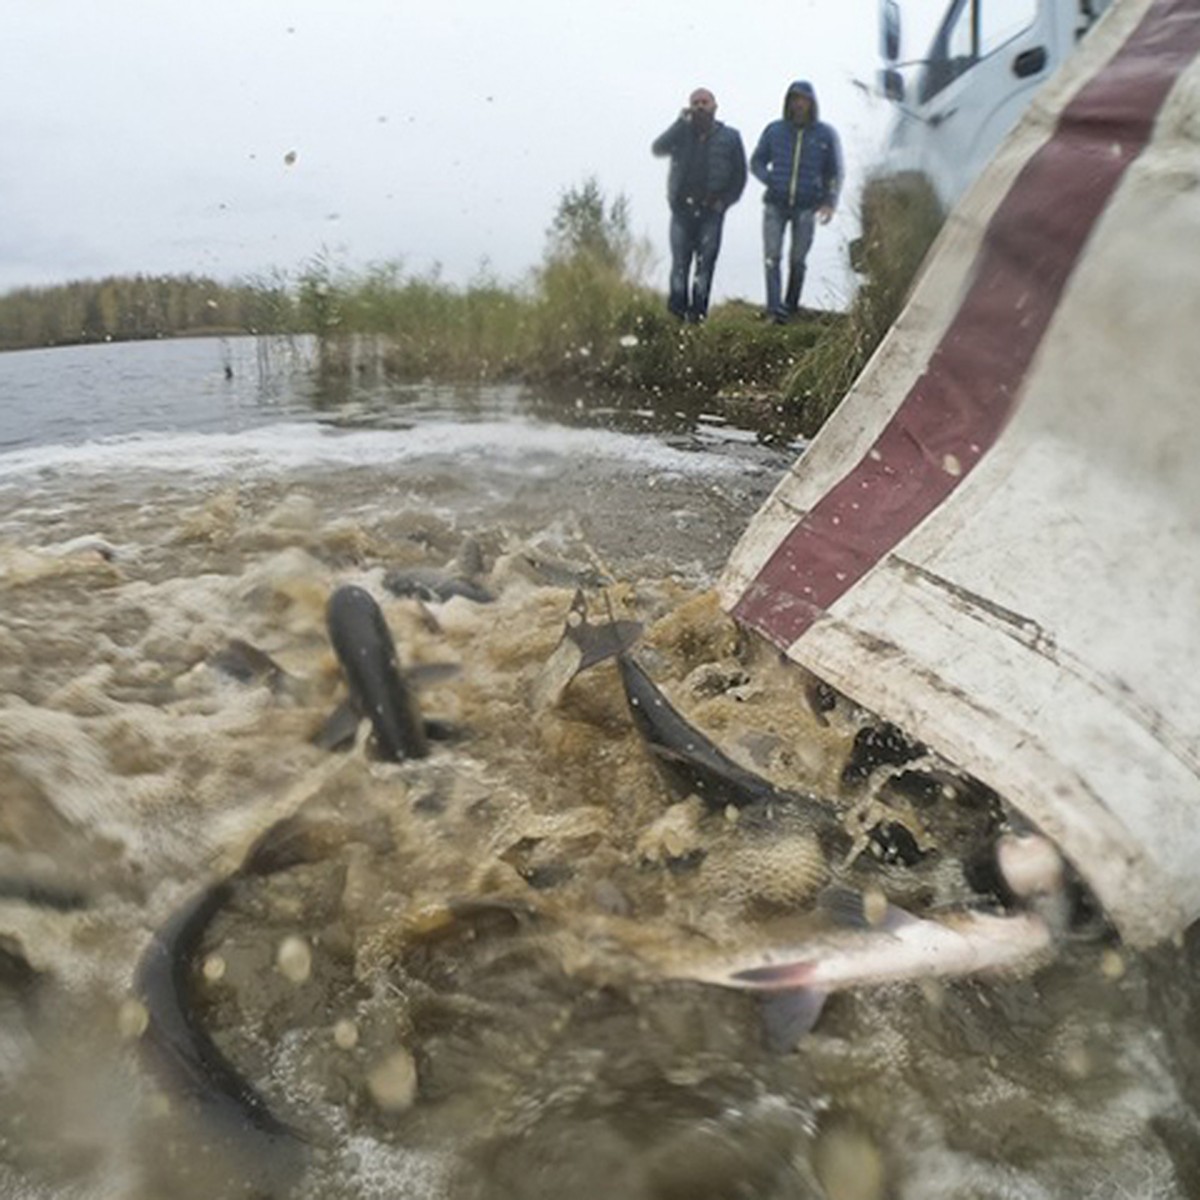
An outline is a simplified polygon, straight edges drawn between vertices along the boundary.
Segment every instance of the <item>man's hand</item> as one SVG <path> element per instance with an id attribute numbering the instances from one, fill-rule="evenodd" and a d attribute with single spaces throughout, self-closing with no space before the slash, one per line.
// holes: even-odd
<path id="1" fill-rule="evenodd" d="M 823 225 L 829 223 L 834 213 L 833 207 L 828 205 L 819 207 L 816 211 L 816 215 L 819 222 Z"/>

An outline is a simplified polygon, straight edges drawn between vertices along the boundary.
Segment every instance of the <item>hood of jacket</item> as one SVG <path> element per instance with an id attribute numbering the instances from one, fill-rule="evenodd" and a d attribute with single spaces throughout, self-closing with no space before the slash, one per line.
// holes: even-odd
<path id="1" fill-rule="evenodd" d="M 788 116 L 788 100 L 793 94 L 800 93 L 808 96 L 811 101 L 812 124 L 815 124 L 819 119 L 819 107 L 815 91 L 811 83 L 805 80 L 792 81 L 785 93 L 782 106 L 782 115 L 785 120 Z"/>

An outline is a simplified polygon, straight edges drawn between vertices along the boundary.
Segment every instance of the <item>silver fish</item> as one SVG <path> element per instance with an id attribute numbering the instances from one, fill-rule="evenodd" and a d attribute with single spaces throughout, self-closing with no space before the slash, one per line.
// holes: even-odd
<path id="1" fill-rule="evenodd" d="M 763 994 L 768 1042 L 777 1050 L 789 1050 L 816 1024 L 828 996 L 833 992 L 886 983 L 1006 972 L 1036 964 L 1049 956 L 1056 939 L 1052 923 L 1035 911 L 1019 911 L 1007 916 L 967 910 L 936 918 L 920 918 L 889 904 L 874 924 L 866 918 L 862 897 L 838 891 L 825 899 L 825 906 L 840 910 L 843 926 L 818 933 L 796 944 L 713 957 L 669 971 L 670 977 Z"/>
<path id="2" fill-rule="evenodd" d="M 890 906 L 882 922 L 875 927 L 827 932 L 797 945 L 731 956 L 684 968 L 676 977 L 747 990 L 770 992 L 807 988 L 828 992 L 859 986 L 932 977 L 959 976 L 1014 967 L 1041 955 L 1053 942 L 1050 925 L 1034 912 L 1004 916 L 979 912 L 961 912 L 938 919 L 922 919 Z"/>

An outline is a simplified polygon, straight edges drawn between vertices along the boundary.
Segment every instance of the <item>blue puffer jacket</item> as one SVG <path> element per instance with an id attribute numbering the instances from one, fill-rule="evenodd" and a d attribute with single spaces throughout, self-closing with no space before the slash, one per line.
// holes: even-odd
<path id="1" fill-rule="evenodd" d="M 784 99 L 784 117 L 767 124 L 750 159 L 750 170 L 766 187 L 764 202 L 791 209 L 815 210 L 822 207 L 836 207 L 842 181 L 842 166 L 839 139 L 832 127 L 820 121 L 815 93 L 810 83 L 798 81 L 789 86 Z M 787 118 L 788 97 L 797 92 L 805 93 L 812 99 L 812 119 L 807 125 L 799 127 Z"/>

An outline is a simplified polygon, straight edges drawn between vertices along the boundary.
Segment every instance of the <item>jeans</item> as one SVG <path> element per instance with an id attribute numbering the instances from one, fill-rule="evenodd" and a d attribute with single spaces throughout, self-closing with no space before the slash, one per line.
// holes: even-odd
<path id="1" fill-rule="evenodd" d="M 721 243 L 724 215 L 723 211 L 686 205 L 672 211 L 670 227 L 671 266 L 668 305 L 670 312 L 682 319 L 701 322 L 707 315 L 713 274 Z M 693 276 L 689 295 L 689 275 Z"/>
<path id="2" fill-rule="evenodd" d="M 764 206 L 763 225 L 764 264 L 766 277 L 767 310 L 774 317 L 783 319 L 797 311 L 805 274 L 805 262 L 814 237 L 815 215 L 814 210 L 788 209 L 767 202 Z M 781 262 L 784 236 L 789 223 L 792 227 L 786 295 L 781 296 Z"/>

